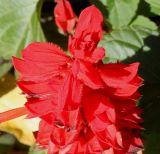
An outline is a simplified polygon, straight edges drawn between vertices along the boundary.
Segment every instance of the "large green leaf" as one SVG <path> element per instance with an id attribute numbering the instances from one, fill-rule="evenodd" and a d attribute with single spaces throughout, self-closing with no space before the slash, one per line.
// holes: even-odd
<path id="1" fill-rule="evenodd" d="M 136 12 L 136 11 L 138 7 L 139 0 L 110 0 L 110 1 L 108 0 L 107 3 L 107 7 L 109 11 L 109 17 L 108 19 L 112 25 L 113 28 L 119 28 L 123 26 L 128 25 L 134 16 L 135 16 Z"/>
<path id="2" fill-rule="evenodd" d="M 103 39 L 100 43 L 99 46 L 103 46 L 106 50 L 106 57 L 108 57 L 112 60 L 123 60 L 134 55 L 136 50 L 137 52 L 144 44 L 144 43 L 143 39 L 152 34 L 155 34 L 157 29 L 157 26 L 147 18 L 142 16 L 138 16 L 130 25 L 119 29 L 114 29 L 111 33 L 107 34 L 105 34 Z"/>
<path id="3" fill-rule="evenodd" d="M 3 61 L 3 59 L 1 63 L 0 61 L 0 77 L 2 77 L 4 75 L 11 69 L 12 65 L 10 61 Z"/>
<path id="4" fill-rule="evenodd" d="M 160 15 L 160 0 L 145 0 L 146 2 L 150 4 L 151 10 L 151 12 L 156 13 L 154 14 Z"/>
<path id="5" fill-rule="evenodd" d="M 12 56 L 17 54 L 19 50 L 23 49 L 28 44 L 33 41 L 44 41 L 45 39 L 40 25 L 39 18 L 39 13 L 40 5 L 38 5 L 39 0 L 0 0 L 0 57 L 4 59 L 10 59 L 11 57 Z"/>
<path id="6" fill-rule="evenodd" d="M 89 1 L 97 6 L 102 12 L 107 19 L 109 21 L 113 28 L 119 28 L 128 25 L 136 14 L 136 9 L 137 11 L 138 5 L 140 0 L 97 0 L 89 0 Z M 105 21 L 106 19 L 106 18 L 104 19 Z"/>

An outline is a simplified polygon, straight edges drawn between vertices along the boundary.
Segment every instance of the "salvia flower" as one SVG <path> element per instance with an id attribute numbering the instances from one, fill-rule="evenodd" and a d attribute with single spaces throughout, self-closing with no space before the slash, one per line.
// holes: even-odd
<path id="1" fill-rule="evenodd" d="M 54 9 L 54 13 L 55 21 L 56 25 L 60 28 L 60 31 L 61 29 L 63 33 L 67 33 L 65 32 L 71 33 L 74 29 L 76 22 L 76 17 L 73 10 L 71 5 L 69 1 L 67 0 L 55 0 L 56 4 L 57 3 Z"/>
<path id="2" fill-rule="evenodd" d="M 141 110 L 137 108 L 135 101 L 139 98 L 140 95 L 137 90 L 143 81 L 137 74 L 139 63 L 125 64 L 117 63 L 103 64 L 102 61 L 105 52 L 103 48 L 97 47 L 98 43 L 102 37 L 102 26 L 103 18 L 101 12 L 94 6 L 90 6 L 81 12 L 74 36 L 70 36 L 69 43 L 69 50 L 72 55 L 68 56 L 61 48 L 56 45 L 49 43 L 32 43 L 22 51 L 22 59 L 13 58 L 13 63 L 16 69 L 21 74 L 17 84 L 27 96 L 27 101 L 24 108 L 16 109 L 20 112 L 16 115 L 27 114 L 28 118 L 37 117 L 41 118 L 39 129 L 37 136 L 37 143 L 44 148 L 48 149 L 48 154 L 125 154 L 137 152 L 143 145 L 140 136 L 140 132 L 143 128 L 138 124 L 142 122 L 140 116 Z M 5 120 L 4 115 L 10 115 L 5 119 L 16 118 L 15 109 L 13 115 L 7 112 L 3 114 L 1 121 Z"/>

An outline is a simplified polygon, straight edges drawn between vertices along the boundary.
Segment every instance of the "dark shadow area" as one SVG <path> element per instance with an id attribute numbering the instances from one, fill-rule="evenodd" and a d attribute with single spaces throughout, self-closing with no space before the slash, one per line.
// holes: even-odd
<path id="1" fill-rule="evenodd" d="M 42 9 L 41 18 L 41 22 L 43 30 L 44 33 L 47 39 L 47 42 L 52 42 L 59 45 L 65 50 L 67 49 L 67 36 L 65 36 L 59 33 L 58 30 L 57 26 L 55 25 L 53 12 L 55 5 L 54 1 L 52 1 L 48 0 L 44 2 Z"/>
<path id="2" fill-rule="evenodd" d="M 15 79 L 13 74 L 9 73 L 8 74 L 4 76 L 1 78 L 0 79 L 0 97 L 5 94 L 11 90 L 16 87 Z"/>
<path id="3" fill-rule="evenodd" d="M 143 110 L 143 112 L 142 116 L 144 120 L 144 127 L 145 129 L 143 133 L 144 133 L 145 145 L 145 154 L 159 154 L 160 152 L 160 37 L 158 37 L 152 36 L 145 40 L 145 44 L 152 49 L 148 52 L 141 51 L 137 52 L 137 53 L 134 57 L 130 58 L 125 61 L 126 63 L 135 62 L 137 61 L 141 63 L 140 68 L 140 75 L 143 77 L 144 81 L 144 86 L 141 87 L 140 90 L 143 97 L 140 101 L 140 106 Z"/>
<path id="4" fill-rule="evenodd" d="M 28 154 L 29 146 L 22 144 L 19 142 L 18 141 L 13 135 L 5 133 L 6 132 L 0 132 L 0 154 Z"/>

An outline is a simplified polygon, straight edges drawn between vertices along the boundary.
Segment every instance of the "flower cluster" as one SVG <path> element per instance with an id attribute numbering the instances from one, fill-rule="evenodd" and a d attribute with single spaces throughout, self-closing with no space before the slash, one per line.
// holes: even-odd
<path id="1" fill-rule="evenodd" d="M 143 145 L 143 144 L 140 138 L 140 130 L 143 128 L 138 124 L 142 121 L 139 115 L 142 111 L 137 108 L 135 101 L 139 99 L 140 95 L 137 90 L 143 81 L 137 74 L 139 63 L 125 64 L 117 63 L 103 64 L 102 61 L 105 55 L 105 49 L 96 46 L 102 37 L 102 26 L 103 18 L 101 12 L 94 6 L 90 6 L 82 11 L 79 18 L 79 22 L 76 27 L 75 34 L 69 38 L 68 46 L 71 56 L 68 56 L 59 46 L 49 43 L 32 43 L 22 51 L 22 59 L 13 58 L 13 63 L 17 71 L 20 72 L 20 77 L 17 83 L 18 85 L 27 96 L 27 100 L 25 107 L 29 118 L 36 117 L 40 117 L 41 121 L 39 126 L 39 130 L 37 134 L 37 143 L 48 150 L 48 154 L 126 154 L 138 151 Z M 63 3 L 64 1 L 59 2 Z"/>

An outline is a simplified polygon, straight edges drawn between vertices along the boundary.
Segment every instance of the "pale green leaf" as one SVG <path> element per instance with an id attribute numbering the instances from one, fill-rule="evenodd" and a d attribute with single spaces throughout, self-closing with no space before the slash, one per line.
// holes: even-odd
<path id="1" fill-rule="evenodd" d="M 107 6 L 107 5 L 109 1 L 107 0 L 99 0 L 101 1 L 103 5 Z"/>
<path id="2" fill-rule="evenodd" d="M 136 51 L 138 51 L 144 44 L 144 43 L 143 39 L 152 34 L 155 30 L 154 25 L 151 29 L 144 27 L 143 27 L 135 23 L 136 24 L 134 24 L 130 26 L 124 27 L 121 29 L 114 30 L 109 34 L 105 34 L 103 39 L 99 44 L 99 46 L 101 46 L 105 48 L 106 50 L 106 57 L 109 57 L 112 61 L 117 60 L 123 60 L 134 55 Z"/>
<path id="3" fill-rule="evenodd" d="M 1 63 L 0 61 L 0 77 L 2 77 L 4 75 L 11 69 L 12 65 L 10 61 L 3 61 L 3 59 Z"/>
<path id="4" fill-rule="evenodd" d="M 4 59 L 9 59 L 12 57 L 11 56 L 15 55 L 22 49 L 31 42 L 34 41 L 44 41 L 45 39 L 44 34 L 43 34 L 39 20 L 39 6 L 40 8 L 39 4 L 38 6 L 39 0 L 0 0 L 0 57 Z"/>
<path id="5" fill-rule="evenodd" d="M 135 25 L 144 27 L 149 29 L 156 30 L 157 30 L 157 27 L 155 23 L 150 20 L 150 19 L 144 16 L 140 15 L 138 16 L 137 17 L 134 21 L 133 21 L 131 25 Z"/>
<path id="6" fill-rule="evenodd" d="M 123 60 L 128 57 L 130 57 L 134 55 L 136 50 L 137 50 L 143 45 L 143 41 L 141 37 L 139 35 L 134 28 L 130 27 L 125 27 L 125 28 L 117 30 L 112 31 L 110 34 L 106 34 L 103 39 L 100 43 L 99 46 L 101 46 L 105 48 L 106 52 L 106 57 L 108 57 L 112 59 L 119 60 Z"/>
<path id="7" fill-rule="evenodd" d="M 158 28 L 157 25 L 148 18 L 140 15 L 131 23 L 132 28 L 133 27 L 134 27 L 142 38 L 145 38 L 150 35 L 159 35 L 158 30 L 157 32 Z"/>
<path id="8" fill-rule="evenodd" d="M 146 2 L 150 4 L 151 10 L 151 12 L 156 13 L 154 14 L 160 15 L 160 0 L 145 0 Z"/>
<path id="9" fill-rule="evenodd" d="M 136 13 L 137 7 L 138 9 L 139 0 L 111 0 L 106 2 L 108 2 L 108 4 L 106 4 L 109 11 L 109 17 L 108 19 L 111 24 L 113 28 L 119 28 L 121 27 L 129 24 L 135 15 Z"/>

